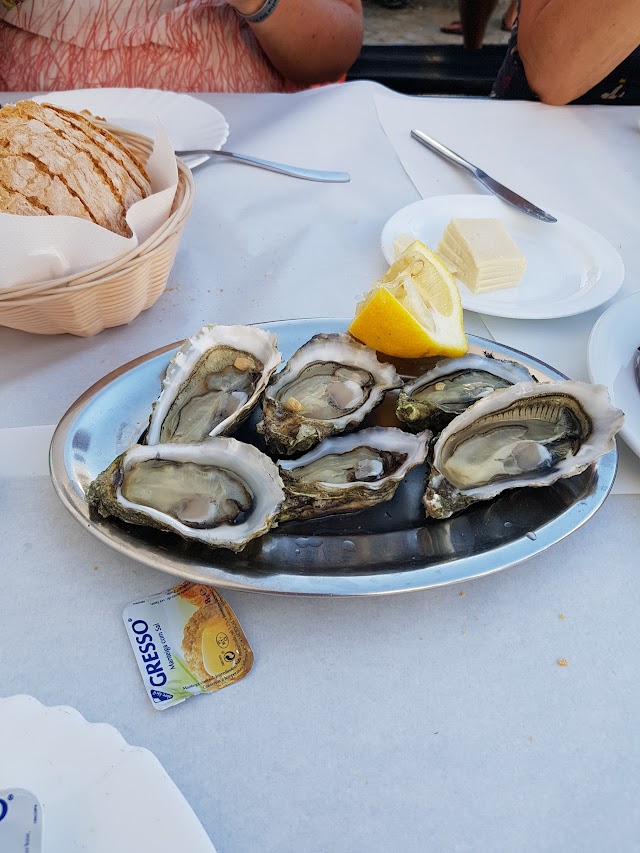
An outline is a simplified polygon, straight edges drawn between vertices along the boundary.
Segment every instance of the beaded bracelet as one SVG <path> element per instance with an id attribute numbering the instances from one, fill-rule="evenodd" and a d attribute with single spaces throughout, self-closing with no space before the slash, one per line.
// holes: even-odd
<path id="1" fill-rule="evenodd" d="M 250 23 L 260 23 L 268 18 L 275 10 L 280 0 L 265 0 L 265 1 L 258 11 L 250 15 L 245 15 L 240 13 L 244 20 Z"/>

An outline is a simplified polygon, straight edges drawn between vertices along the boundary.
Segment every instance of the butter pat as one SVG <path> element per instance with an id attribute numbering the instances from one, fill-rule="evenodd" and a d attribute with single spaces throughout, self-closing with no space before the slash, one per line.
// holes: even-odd
<path id="1" fill-rule="evenodd" d="M 185 582 L 168 590 L 133 603 L 124 609 L 123 618 L 145 688 L 154 708 L 161 710 L 200 693 L 215 691 L 236 682 L 250 671 L 253 661 L 253 654 L 245 636 L 230 606 L 214 588 L 201 584 Z"/>
<path id="2" fill-rule="evenodd" d="M 449 223 L 438 246 L 437 252 L 448 266 L 469 289 L 476 293 L 480 293 L 500 289 L 514 287 L 519 283 L 526 269 L 526 259 L 502 224 L 499 219 L 483 218 L 474 219 L 466 218 L 454 218 Z"/>

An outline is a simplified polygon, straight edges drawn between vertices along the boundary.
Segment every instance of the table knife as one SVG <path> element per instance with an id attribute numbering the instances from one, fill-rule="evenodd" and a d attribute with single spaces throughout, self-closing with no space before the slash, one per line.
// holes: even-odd
<path id="1" fill-rule="evenodd" d="M 412 137 L 440 155 L 467 170 L 492 192 L 504 201 L 514 206 L 520 210 L 542 221 L 550 223 L 557 222 L 557 219 L 500 183 L 482 170 L 469 162 L 453 151 L 421 131 L 413 129 L 411 133 Z"/>

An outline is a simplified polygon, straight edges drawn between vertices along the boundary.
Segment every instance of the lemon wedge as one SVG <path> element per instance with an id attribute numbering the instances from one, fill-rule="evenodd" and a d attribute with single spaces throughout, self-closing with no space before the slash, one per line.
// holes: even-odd
<path id="1" fill-rule="evenodd" d="M 441 259 L 419 241 L 412 241 L 356 307 L 356 315 L 349 328 L 349 332 L 364 343 L 382 353 L 402 358 L 413 358 L 438 355 L 457 357 L 467 353 L 468 343 L 463 326 L 463 312 L 458 288 L 451 274 Z"/>

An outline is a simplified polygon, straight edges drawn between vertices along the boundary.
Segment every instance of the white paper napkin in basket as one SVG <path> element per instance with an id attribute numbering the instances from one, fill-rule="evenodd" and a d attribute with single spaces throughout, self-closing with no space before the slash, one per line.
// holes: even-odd
<path id="1" fill-rule="evenodd" d="M 132 206 L 125 217 L 134 236 L 125 238 L 87 220 L 68 216 L 24 216 L 0 213 L 0 289 L 26 283 L 34 283 L 82 272 L 98 264 L 113 260 L 144 242 L 167 220 L 170 214 L 178 182 L 178 172 L 173 148 L 162 126 L 158 121 L 151 155 L 145 167 L 151 182 L 151 194 Z"/>

